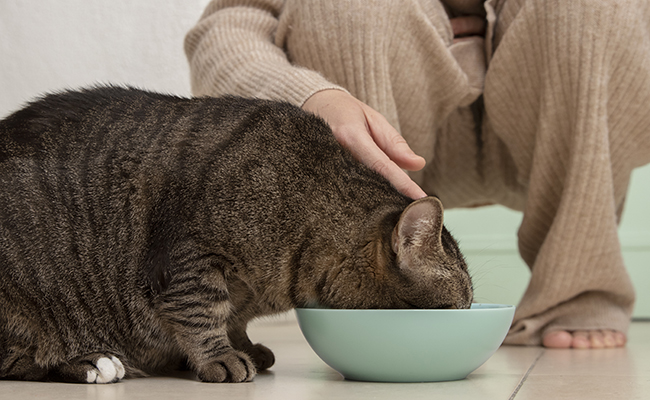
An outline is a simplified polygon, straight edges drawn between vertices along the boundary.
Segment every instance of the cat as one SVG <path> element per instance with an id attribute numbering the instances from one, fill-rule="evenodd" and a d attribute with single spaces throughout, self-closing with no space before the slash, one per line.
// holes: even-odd
<path id="1" fill-rule="evenodd" d="M 388 181 L 359 162 L 338 144 L 325 121 L 289 103 L 227 96 L 222 98 L 185 98 L 126 87 L 102 86 L 45 95 L 0 122 L 0 379 L 105 383 L 163 372 L 185 365 L 205 382 L 245 382 L 274 363 L 273 353 L 261 344 L 252 344 L 245 332 L 250 319 L 312 305 L 335 308 L 469 308 L 474 294 L 466 263 L 454 239 L 443 225 L 443 206 L 434 195 L 415 201 L 399 193 Z"/>

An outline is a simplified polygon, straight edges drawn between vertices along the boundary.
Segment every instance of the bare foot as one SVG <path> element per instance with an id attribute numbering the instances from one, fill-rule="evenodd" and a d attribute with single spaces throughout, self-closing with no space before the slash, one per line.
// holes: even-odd
<path id="1" fill-rule="evenodd" d="M 549 348 L 564 348 L 591 349 L 610 348 L 623 347 L 627 340 L 626 335 L 618 331 L 608 330 L 580 330 L 576 331 L 555 331 L 547 333 L 543 339 L 543 346 Z"/>

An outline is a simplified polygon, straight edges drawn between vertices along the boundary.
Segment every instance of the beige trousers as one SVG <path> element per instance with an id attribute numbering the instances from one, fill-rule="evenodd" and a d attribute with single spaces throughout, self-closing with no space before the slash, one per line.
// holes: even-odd
<path id="1" fill-rule="evenodd" d="M 428 167 L 412 176 L 427 192 L 437 194 L 447 207 L 498 203 L 523 211 L 523 220 L 518 233 L 520 253 L 532 271 L 532 278 L 518 309 L 506 343 L 537 345 L 546 331 L 611 328 L 626 333 L 634 300 L 633 289 L 623 262 L 617 232 L 631 170 L 650 161 L 650 3 L 646 0 L 492 0 L 486 2 L 469 0 L 381 2 L 381 7 L 368 7 L 367 1 L 316 1 L 308 8 L 299 0 L 286 2 L 275 42 L 286 49 L 291 62 L 317 71 L 382 113 L 402 134 L 416 152 L 426 158 Z M 486 38 L 454 43 L 448 16 L 466 12 L 484 15 L 489 24 Z"/>

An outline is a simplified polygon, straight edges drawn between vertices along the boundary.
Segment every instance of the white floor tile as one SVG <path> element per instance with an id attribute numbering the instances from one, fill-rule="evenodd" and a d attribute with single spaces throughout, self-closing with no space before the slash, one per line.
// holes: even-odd
<path id="1" fill-rule="evenodd" d="M 198 382 L 192 373 L 183 373 L 170 376 L 126 380 L 114 385 L 93 385 L 0 381 L 0 400 L 28 400 L 36 399 L 67 400 L 90 399 L 96 400 L 147 399 L 226 399 L 233 400 L 246 399 L 281 400 L 304 399 L 456 399 L 509 400 L 515 390 L 515 400 L 545 399 L 650 399 L 650 323 L 637 322 L 632 325 L 629 344 L 625 349 L 591 351 L 585 350 L 547 350 L 537 347 L 504 346 L 485 364 L 464 380 L 453 382 L 406 384 L 369 383 L 346 381 L 337 373 L 322 362 L 312 351 L 302 336 L 294 319 L 289 315 L 275 320 L 254 324 L 250 331 L 253 340 L 263 342 L 276 353 L 276 363 L 269 372 L 260 373 L 251 384 L 207 384 Z"/>

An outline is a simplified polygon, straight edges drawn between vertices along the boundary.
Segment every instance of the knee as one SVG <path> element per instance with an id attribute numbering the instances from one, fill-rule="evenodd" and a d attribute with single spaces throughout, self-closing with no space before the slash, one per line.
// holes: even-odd
<path id="1" fill-rule="evenodd" d="M 611 12 L 617 9 L 639 9 L 642 5 L 646 3 L 646 0 L 600 0 L 596 1 L 590 0 L 574 0 L 570 1 L 562 0 L 518 0 L 520 4 L 525 7 L 531 5 L 539 9 L 544 9 L 548 13 L 567 14 L 565 13 L 580 11 L 585 12 L 589 10 L 593 10 L 597 12 Z M 508 0 L 511 1 L 518 1 L 516 0 Z"/>
<path id="2" fill-rule="evenodd" d="M 642 38 L 649 37 L 650 3 L 646 0 L 571 0 L 518 0 L 518 9 L 504 36 L 504 41 L 508 41 L 543 58 L 564 64 L 568 58 L 596 55 L 605 52 L 619 51 L 624 48 L 637 49 L 641 46 Z M 513 7 L 517 0 L 510 0 L 507 6 Z M 611 61 L 611 56 L 603 58 Z"/>
<path id="3" fill-rule="evenodd" d="M 544 20 L 553 20 L 560 24 L 564 24 L 564 29 L 571 31 L 587 28 L 602 31 L 612 27 L 620 29 L 627 29 L 631 21 L 648 19 L 650 9 L 648 0 L 574 0 L 570 1 L 562 0 L 522 0 L 522 7 L 529 17 Z"/>

